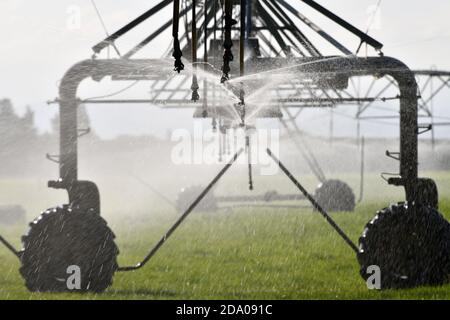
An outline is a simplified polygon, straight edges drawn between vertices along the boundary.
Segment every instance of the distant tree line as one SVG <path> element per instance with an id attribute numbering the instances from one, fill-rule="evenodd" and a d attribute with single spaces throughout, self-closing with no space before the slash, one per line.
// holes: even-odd
<path id="1" fill-rule="evenodd" d="M 25 113 L 21 116 L 16 113 L 13 105 L 10 99 L 0 99 L 0 176 L 17 175 L 17 174 L 26 175 L 34 174 L 40 170 L 47 170 L 50 164 L 45 158 L 46 153 L 57 155 L 59 148 L 59 113 L 51 121 L 51 130 L 48 132 L 39 132 L 36 126 L 35 119 L 35 115 L 32 109 L 27 107 Z M 95 131 L 91 126 L 91 121 L 84 105 L 78 106 L 78 128 L 83 131 L 89 129 L 89 133 L 80 139 L 79 147 L 81 151 L 86 151 L 82 154 L 91 154 L 99 157 L 108 156 L 115 153 L 119 150 L 125 155 L 129 152 L 139 150 L 145 150 L 149 147 L 155 147 L 160 148 L 166 146 L 165 142 L 153 136 L 143 136 L 139 137 L 127 136 L 122 136 L 112 140 L 104 141 L 99 138 Z"/>
<path id="2" fill-rule="evenodd" d="M 57 114 L 51 121 L 52 132 L 39 133 L 36 127 L 35 119 L 35 115 L 31 108 L 27 107 L 25 112 L 21 117 L 16 113 L 13 105 L 10 99 L 0 99 L 0 175 L 11 174 L 29 170 L 39 164 L 44 160 L 46 153 L 58 150 L 59 128 L 59 117 Z M 88 115 L 83 105 L 79 109 L 79 128 L 86 129 L 90 127 L 90 123 Z M 95 133 L 91 132 L 89 136 L 94 137 Z"/>
<path id="3" fill-rule="evenodd" d="M 34 113 L 28 106 L 24 115 L 20 117 L 15 113 L 13 105 L 9 99 L 0 100 L 0 161 L 2 161 L 3 167 L 0 167 L 0 171 L 9 170 L 9 163 L 13 164 L 17 160 L 28 156 L 30 152 L 30 148 L 34 148 L 39 141 L 39 137 L 34 122 Z"/>

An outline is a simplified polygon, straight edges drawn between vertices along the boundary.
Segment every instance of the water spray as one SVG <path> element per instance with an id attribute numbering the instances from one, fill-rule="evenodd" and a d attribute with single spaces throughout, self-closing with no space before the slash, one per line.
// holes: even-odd
<path id="1" fill-rule="evenodd" d="M 267 1 L 253 1 L 256 10 L 251 11 L 251 0 L 223 0 L 222 21 L 224 27 L 221 35 L 224 49 L 221 83 L 232 86 L 230 79 L 234 25 L 238 23 L 233 18 L 233 5 L 241 5 L 240 58 L 240 77 L 235 79 L 236 93 L 225 86 L 221 87 L 227 96 L 221 102 L 222 110 L 230 114 L 218 113 L 220 141 L 220 157 L 229 152 L 227 129 L 239 127 L 245 131 L 245 147 L 229 158 L 227 164 L 182 214 L 143 260 L 135 266 L 117 268 L 117 249 L 113 234 L 100 214 L 100 194 L 95 182 L 78 180 L 78 140 L 80 136 L 77 119 L 77 108 L 80 102 L 76 92 L 84 79 L 100 79 L 110 76 L 113 81 L 166 81 L 160 92 L 169 91 L 167 75 L 172 73 L 172 64 L 162 59 L 128 59 L 172 25 L 174 68 L 178 74 L 183 70 L 182 54 L 191 44 L 193 69 L 192 84 L 192 100 L 199 101 L 197 74 L 203 71 L 197 69 L 197 53 L 198 47 L 195 0 L 180 12 L 180 0 L 164 0 L 93 47 L 95 54 L 114 43 L 117 39 L 166 7 L 173 3 L 173 20 L 151 34 L 137 46 L 119 59 L 93 59 L 80 62 L 67 71 L 60 83 L 58 100 L 60 120 L 60 154 L 53 159 L 59 166 L 59 179 L 48 183 L 50 188 L 67 190 L 69 200 L 67 204 L 47 210 L 30 225 L 30 232 L 23 237 L 24 249 L 19 252 L 1 236 L 0 242 L 21 260 L 21 273 L 31 291 L 65 291 L 56 280 L 61 272 L 56 261 L 67 261 L 63 250 L 55 251 L 51 261 L 46 254 L 55 243 L 63 247 L 61 233 L 63 226 L 67 236 L 63 240 L 70 244 L 73 255 L 86 261 L 90 266 L 83 271 L 89 285 L 81 290 L 100 292 L 109 287 L 115 271 L 131 271 L 143 267 L 199 204 L 243 152 L 247 152 L 249 188 L 253 189 L 251 146 L 252 117 L 258 113 L 250 114 L 246 104 L 253 105 L 252 100 L 251 85 L 244 87 L 244 82 L 263 80 L 269 76 L 291 74 L 283 83 L 291 86 L 293 79 L 300 85 L 316 91 L 317 97 L 289 97 L 289 101 L 278 99 L 271 106 L 308 107 L 318 103 L 333 104 L 363 101 L 356 96 L 332 98 L 321 93 L 335 92 L 335 96 L 345 92 L 351 77 L 388 75 L 398 83 L 400 107 L 400 149 L 398 153 L 399 173 L 387 181 L 391 185 L 405 188 L 406 202 L 400 202 L 385 209 L 368 223 L 358 245 L 351 240 L 329 215 L 328 211 L 352 211 L 355 205 L 353 196 L 352 210 L 342 209 L 341 203 L 330 209 L 327 200 L 339 201 L 344 189 L 339 181 L 322 181 L 321 188 L 328 183 L 330 191 L 321 198 L 318 191 L 312 196 L 269 149 L 268 154 L 298 189 L 303 197 L 319 212 L 357 255 L 361 270 L 379 262 L 383 263 L 383 287 L 417 286 L 447 281 L 450 262 L 444 261 L 438 256 L 430 256 L 429 252 L 446 252 L 450 257 L 450 242 L 441 239 L 450 239 L 450 225 L 437 211 L 438 193 L 434 180 L 418 178 L 418 134 L 423 133 L 417 121 L 418 113 L 417 81 L 413 72 L 401 62 L 395 59 L 381 56 L 361 58 L 351 55 L 350 51 L 288 4 L 285 0 Z M 301 1 L 359 38 L 362 42 L 380 51 L 383 45 L 312 0 Z M 345 56 L 323 56 L 316 51 L 295 23 L 290 23 L 291 18 L 296 18 L 342 52 Z M 257 54 L 245 65 L 245 48 L 251 32 L 252 15 L 256 22 L 254 29 L 256 49 L 262 41 L 269 52 L 262 55 Z M 180 13 L 186 17 L 192 8 L 192 42 L 186 24 L 184 38 L 178 38 Z M 186 98 L 178 100 L 172 97 L 161 101 L 184 109 L 190 92 L 187 86 L 191 78 L 187 77 L 186 88 L 177 87 L 173 92 L 185 90 Z M 299 54 L 301 46 L 311 56 L 283 58 L 279 56 L 278 46 L 285 50 L 290 46 Z M 156 99 L 131 101 L 130 99 L 106 100 L 101 97 L 89 103 L 155 103 Z M 406 241 L 398 235 L 411 235 L 416 237 L 420 234 L 420 241 Z M 274 35 L 275 47 L 262 31 L 270 31 Z M 208 19 L 204 19 L 206 44 L 208 40 Z M 203 116 L 207 115 L 208 103 L 205 92 Z M 380 243 L 392 244 L 391 251 L 380 248 Z M 282 37 L 289 31 L 298 42 L 293 42 L 291 37 Z M 269 193 L 268 199 L 283 198 Z M 245 76 L 245 66 L 251 73 Z M 205 65 L 207 57 L 207 49 L 205 44 Z M 182 51 L 180 43 L 186 43 Z M 95 274 L 102 277 L 90 277 Z"/>

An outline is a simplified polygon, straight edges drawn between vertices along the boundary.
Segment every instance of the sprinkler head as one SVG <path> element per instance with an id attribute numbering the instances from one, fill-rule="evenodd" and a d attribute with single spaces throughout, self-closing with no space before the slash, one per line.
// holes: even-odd
<path id="1" fill-rule="evenodd" d="M 192 84 L 191 88 L 192 92 L 192 96 L 191 100 L 195 102 L 199 100 L 200 98 L 198 91 L 199 87 L 197 79 L 198 78 L 194 75 L 192 80 Z"/>
<path id="2" fill-rule="evenodd" d="M 179 41 L 177 40 L 175 40 L 175 45 L 174 43 L 175 48 L 173 54 L 171 55 L 175 58 L 174 67 L 174 71 L 175 71 L 179 73 L 183 70 L 184 70 L 184 65 L 182 62 L 181 58 L 182 56 L 182 52 L 179 46 Z"/>
<path id="3" fill-rule="evenodd" d="M 199 100 L 200 98 L 200 97 L 197 90 L 195 90 L 192 92 L 192 96 L 191 100 L 195 102 Z M 206 117 L 207 115 L 205 116 L 204 114 L 203 117 Z"/>
<path id="4" fill-rule="evenodd" d="M 183 69 L 184 71 L 184 65 L 181 60 L 182 59 L 177 59 L 176 61 L 175 59 L 174 67 L 174 71 L 178 72 L 179 74 Z"/>
<path id="5" fill-rule="evenodd" d="M 221 84 L 222 84 L 228 81 L 229 79 L 229 78 L 228 74 L 226 74 L 224 73 L 221 77 Z"/>

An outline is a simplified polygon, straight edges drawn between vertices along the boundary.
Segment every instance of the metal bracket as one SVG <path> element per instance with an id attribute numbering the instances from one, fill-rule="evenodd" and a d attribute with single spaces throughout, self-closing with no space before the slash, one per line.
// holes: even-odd
<path id="1" fill-rule="evenodd" d="M 382 172 L 380 175 L 382 179 L 386 181 L 389 185 L 402 186 L 403 184 L 403 180 L 400 175 L 401 174 L 395 173 Z"/>
<path id="2" fill-rule="evenodd" d="M 78 133 L 78 138 L 80 138 L 91 133 L 91 128 L 89 127 L 85 129 L 80 129 L 78 130 L 79 134 Z"/>
<path id="3" fill-rule="evenodd" d="M 52 155 L 47 153 L 46 156 L 46 158 L 52 162 L 59 164 L 60 162 L 60 156 L 58 155 Z"/>
<path id="4" fill-rule="evenodd" d="M 21 252 L 17 250 L 7 241 L 1 236 L 0 237 L 0 242 L 9 250 L 16 256 L 20 259 L 22 254 Z"/>
<path id="5" fill-rule="evenodd" d="M 402 160 L 400 158 L 400 152 L 391 152 L 388 150 L 386 150 L 386 156 L 398 161 Z"/>
<path id="6" fill-rule="evenodd" d="M 433 130 L 433 125 L 431 124 L 427 124 L 429 125 L 419 125 L 418 128 L 417 134 L 420 135 L 432 130 Z"/>

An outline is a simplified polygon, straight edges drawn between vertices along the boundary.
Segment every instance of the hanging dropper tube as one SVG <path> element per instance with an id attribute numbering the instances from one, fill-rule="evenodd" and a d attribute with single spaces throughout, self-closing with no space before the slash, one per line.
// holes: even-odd
<path id="1" fill-rule="evenodd" d="M 197 43 L 198 45 L 197 37 L 196 14 L 196 0 L 192 0 L 192 55 L 192 61 L 193 65 L 194 73 L 192 80 L 192 84 L 191 88 L 192 92 L 192 98 L 191 100 L 195 102 L 199 100 L 200 97 L 198 91 L 199 87 L 197 77 Z"/>
<path id="2" fill-rule="evenodd" d="M 207 1 L 205 1 L 204 4 L 204 60 L 204 70 L 205 74 L 207 72 L 208 56 L 208 18 Z M 207 119 L 208 115 L 208 101 L 207 97 L 208 93 L 208 81 L 206 77 L 205 78 L 203 82 L 204 89 L 203 90 L 203 104 L 202 117 Z"/>
<path id="3" fill-rule="evenodd" d="M 229 74 L 231 70 L 230 66 L 230 62 L 234 61 L 234 57 L 232 51 L 232 47 L 233 45 L 231 35 L 233 25 L 237 24 L 237 21 L 234 20 L 232 16 L 233 12 L 233 0 L 225 0 L 224 21 L 225 21 L 224 32 L 224 50 L 222 72 L 221 83 L 224 83 L 229 80 Z"/>
<path id="4" fill-rule="evenodd" d="M 245 74 L 245 52 L 246 30 L 246 23 L 245 25 L 246 17 L 246 0 L 240 0 L 240 5 L 241 9 L 240 16 L 240 55 L 239 59 L 240 73 L 240 77 L 243 77 Z M 241 115 L 241 126 L 245 128 L 245 118 L 246 114 L 245 105 L 245 96 L 244 85 L 241 81 L 240 88 L 240 103 L 241 111 L 240 109 Z"/>
<path id="5" fill-rule="evenodd" d="M 183 69 L 184 71 L 184 64 L 183 64 L 181 59 L 182 55 L 182 51 L 181 51 L 178 33 L 179 31 L 180 8 L 180 0 L 174 0 L 173 13 L 173 28 L 172 32 L 174 44 L 173 42 L 173 55 L 171 55 L 175 58 L 174 67 L 174 71 L 177 71 L 179 74 Z"/>

